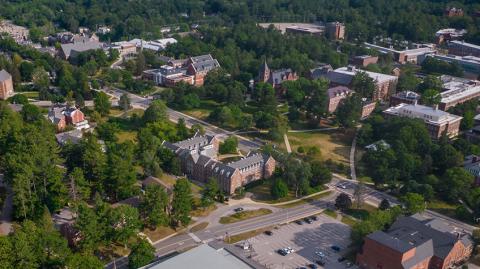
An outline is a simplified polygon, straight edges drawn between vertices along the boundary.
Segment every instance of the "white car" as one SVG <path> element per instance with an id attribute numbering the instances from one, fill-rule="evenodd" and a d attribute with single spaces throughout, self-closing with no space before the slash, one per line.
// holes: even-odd
<path id="1" fill-rule="evenodd" d="M 315 252 L 316 255 L 322 258 L 324 258 L 326 256 L 323 252 L 319 251 Z"/>

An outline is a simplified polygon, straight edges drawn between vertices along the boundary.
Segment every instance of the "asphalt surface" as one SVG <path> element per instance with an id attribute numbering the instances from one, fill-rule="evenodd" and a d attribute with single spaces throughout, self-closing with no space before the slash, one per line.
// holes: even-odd
<path id="1" fill-rule="evenodd" d="M 239 144 L 239 149 L 245 152 L 256 150 L 263 145 L 262 144 L 245 138 L 245 137 L 237 135 L 233 132 L 224 129 L 213 125 L 204 121 L 195 118 L 175 110 L 168 108 L 167 111 L 170 120 L 176 123 L 179 119 L 183 118 L 187 127 L 197 124 L 203 126 L 206 134 L 211 135 L 216 135 L 220 139 L 224 139 L 232 135 L 238 136 Z M 102 91 L 113 97 L 112 104 L 114 105 L 118 105 L 118 101 L 123 94 L 127 93 L 130 99 L 132 107 L 142 109 L 144 110 L 148 108 L 153 99 L 152 97 L 143 97 L 118 89 L 102 89 Z"/>

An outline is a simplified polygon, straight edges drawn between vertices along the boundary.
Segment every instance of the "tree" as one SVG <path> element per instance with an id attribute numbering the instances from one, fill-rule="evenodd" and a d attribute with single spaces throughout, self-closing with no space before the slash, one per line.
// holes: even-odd
<path id="1" fill-rule="evenodd" d="M 351 127 L 355 126 L 360 119 L 362 110 L 362 101 L 358 95 L 352 94 L 343 100 L 340 104 L 335 114 L 339 123 L 343 126 L 347 128 L 351 128 Z"/>
<path id="2" fill-rule="evenodd" d="M 129 94 L 124 93 L 120 98 L 119 103 L 119 105 L 122 109 L 125 112 L 129 110 L 131 106 L 130 103 L 130 99 L 128 95 Z"/>
<path id="3" fill-rule="evenodd" d="M 366 72 L 360 71 L 355 74 L 355 75 L 352 80 L 351 85 L 352 90 L 353 90 L 362 97 L 365 98 L 372 99 L 375 91 L 375 82 Z"/>
<path id="4" fill-rule="evenodd" d="M 275 180 L 274 180 L 272 185 L 271 188 L 271 194 L 274 199 L 278 199 L 286 197 L 288 194 L 288 187 L 286 183 L 282 180 L 281 179 L 277 179 Z"/>
<path id="5" fill-rule="evenodd" d="M 389 200 L 384 198 L 381 202 L 379 206 L 379 209 L 382 210 L 386 210 L 390 208 L 390 204 Z"/>
<path id="6" fill-rule="evenodd" d="M 27 104 L 25 105 L 24 105 L 21 111 L 22 116 L 24 121 L 29 122 L 31 123 L 39 120 L 42 119 L 42 115 L 39 108 L 36 106 L 31 104 Z"/>
<path id="7" fill-rule="evenodd" d="M 401 200 L 405 205 L 406 210 L 409 214 L 413 214 L 424 211 L 426 207 L 425 202 L 425 201 L 422 195 L 415 193 L 408 193 L 402 197 Z"/>
<path id="8" fill-rule="evenodd" d="M 189 224 L 191 219 L 189 215 L 192 209 L 193 202 L 193 198 L 189 181 L 185 178 L 180 178 L 182 179 L 178 179 L 174 186 L 173 195 L 173 199 L 171 205 L 171 217 L 173 222 L 176 226 L 183 225 L 185 226 Z"/>
<path id="9" fill-rule="evenodd" d="M 237 154 L 238 140 L 235 136 L 231 136 L 226 139 L 225 140 L 224 142 L 220 143 L 219 149 L 219 153 L 222 154 Z"/>
<path id="10" fill-rule="evenodd" d="M 135 194 L 136 172 L 134 165 L 134 154 L 135 146 L 130 140 L 121 144 L 117 144 L 111 145 L 110 149 L 107 152 L 107 176 L 104 183 L 106 191 L 109 193 L 110 197 L 117 201 L 128 198 Z"/>
<path id="11" fill-rule="evenodd" d="M 464 169 L 460 167 L 454 167 L 447 170 L 443 176 L 442 184 L 439 187 L 443 197 L 448 200 L 452 202 L 457 202 L 459 198 L 465 197 L 466 190 L 468 190 L 474 181 L 474 176 Z"/>
<path id="12" fill-rule="evenodd" d="M 428 106 L 434 106 L 439 104 L 441 100 L 441 96 L 439 92 L 437 90 L 433 89 L 426 89 L 422 95 L 422 99 L 421 99 L 424 104 Z"/>
<path id="13" fill-rule="evenodd" d="M 101 114 L 103 116 L 104 116 L 108 115 L 110 111 L 111 105 L 108 95 L 103 92 L 98 92 L 95 98 L 94 97 L 94 102 L 95 110 Z"/>
<path id="14" fill-rule="evenodd" d="M 283 171 L 283 175 L 282 175 L 286 182 L 289 187 L 295 191 L 295 197 L 308 193 L 310 185 L 310 180 L 312 176 L 311 169 L 309 164 L 304 162 L 303 161 L 292 156 L 289 156 L 287 160 L 285 161 Z"/>
<path id="15" fill-rule="evenodd" d="M 168 116 L 167 115 L 167 108 L 164 102 L 160 100 L 156 100 L 151 103 L 151 104 L 146 110 L 143 116 L 143 120 L 144 124 L 167 120 Z"/>
<path id="16" fill-rule="evenodd" d="M 427 90 L 432 90 L 441 91 L 443 84 L 441 80 L 436 76 L 428 75 L 428 76 L 424 78 L 424 79 L 418 86 L 418 91 L 421 93 L 425 92 Z"/>
<path id="17" fill-rule="evenodd" d="M 180 140 L 182 140 L 186 139 L 190 137 L 190 132 L 186 126 L 184 118 L 180 118 L 177 123 L 176 126 L 177 131 L 177 135 Z"/>
<path id="18" fill-rule="evenodd" d="M 332 174 L 331 172 L 325 164 L 319 161 L 315 161 L 311 162 L 311 167 L 312 177 L 310 181 L 310 185 L 313 187 L 319 186 L 330 182 L 332 178 Z"/>
<path id="19" fill-rule="evenodd" d="M 93 253 L 104 236 L 103 231 L 105 231 L 106 227 L 99 227 L 102 225 L 97 216 L 94 210 L 90 208 L 86 203 L 83 202 L 77 205 L 77 218 L 74 225 L 75 229 L 80 233 L 81 240 L 78 242 L 78 246 L 83 252 L 88 253 Z"/>
<path id="20" fill-rule="evenodd" d="M 364 201 L 364 197 L 366 190 L 363 182 L 361 181 L 363 180 L 359 180 L 355 186 L 353 195 L 356 208 L 359 209 L 362 207 Z"/>
<path id="21" fill-rule="evenodd" d="M 142 239 L 138 238 L 136 243 L 131 247 L 131 251 L 128 257 L 128 268 L 133 269 L 139 268 L 144 266 L 150 263 L 155 257 L 155 249 L 149 242 L 144 239 Z"/>
<path id="22" fill-rule="evenodd" d="M 135 75 L 139 76 L 139 75 L 143 74 L 142 73 L 145 69 L 146 65 L 145 56 L 142 51 L 138 54 L 136 61 L 136 64 Z"/>
<path id="23" fill-rule="evenodd" d="M 102 262 L 96 257 L 92 255 L 87 255 L 79 253 L 75 253 L 75 254 L 69 256 L 66 261 L 65 268 L 86 269 L 100 269 L 104 268 L 104 266 Z"/>
<path id="24" fill-rule="evenodd" d="M 168 207 L 168 197 L 166 192 L 161 186 L 157 185 L 150 185 L 146 187 L 144 194 L 143 193 L 141 197 L 140 210 L 142 216 L 146 221 L 147 225 L 154 229 L 158 225 L 168 225 L 168 216 L 166 211 Z"/>
<path id="25" fill-rule="evenodd" d="M 108 223 L 109 225 L 108 230 L 109 238 L 110 238 L 120 243 L 124 244 L 125 248 L 127 248 L 127 243 L 130 238 L 136 234 L 140 226 L 139 215 L 137 209 L 128 205 L 120 205 L 119 207 L 113 208 L 108 211 Z"/>
<path id="26" fill-rule="evenodd" d="M 214 202 L 217 198 L 220 193 L 220 190 L 218 184 L 217 179 L 213 177 L 210 177 L 205 187 L 202 191 L 202 194 L 201 203 L 203 207 L 207 207 L 213 204 L 214 204 Z"/>
<path id="27" fill-rule="evenodd" d="M 348 195 L 344 193 L 340 193 L 336 198 L 335 203 L 335 207 L 340 210 L 344 211 L 351 208 L 352 204 L 352 200 L 351 199 Z"/>
<path id="28" fill-rule="evenodd" d="M 83 171 L 80 167 L 75 167 L 69 175 L 70 194 L 71 198 L 75 201 L 82 200 L 86 200 L 90 198 L 90 194 L 91 192 L 90 187 L 88 183 L 85 179 L 84 176 Z"/>

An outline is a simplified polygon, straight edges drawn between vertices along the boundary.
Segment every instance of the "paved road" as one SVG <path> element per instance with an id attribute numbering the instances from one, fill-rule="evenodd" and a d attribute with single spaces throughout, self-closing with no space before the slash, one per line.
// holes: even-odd
<path id="1" fill-rule="evenodd" d="M 394 197 L 390 195 L 376 190 L 372 188 L 367 185 L 364 185 L 365 192 L 364 197 L 365 202 L 374 205 L 379 205 L 383 199 L 387 199 L 391 205 L 397 205 L 401 203 Z M 456 227 L 467 232 L 471 234 L 476 227 L 457 220 L 451 218 L 437 212 L 429 210 L 425 210 L 422 215 L 427 218 L 438 218 L 444 220 L 448 225 Z M 331 183 L 327 184 L 332 188 L 335 188 L 338 192 L 342 192 L 347 194 L 352 197 L 355 189 L 358 183 L 354 181 L 350 180 L 343 179 L 335 176 Z"/>
<path id="2" fill-rule="evenodd" d="M 191 127 L 192 125 L 197 124 L 203 126 L 207 135 L 215 135 L 222 139 L 232 135 L 236 135 L 239 140 L 239 149 L 246 152 L 256 150 L 263 145 L 262 144 L 248 139 L 244 137 L 206 122 L 169 108 L 167 111 L 170 121 L 177 122 L 181 118 L 185 119 L 186 127 Z M 145 98 L 119 89 L 102 89 L 102 91 L 108 94 L 113 97 L 112 104 L 114 105 L 118 105 L 118 101 L 123 94 L 127 93 L 130 98 L 131 103 L 132 107 L 146 110 L 152 101 L 152 98 L 150 97 Z"/>
<path id="3" fill-rule="evenodd" d="M 160 257 L 195 246 L 204 242 L 209 242 L 216 239 L 222 239 L 229 235 L 233 235 L 253 230 L 285 223 L 321 212 L 329 206 L 333 205 L 336 194 L 334 193 L 323 199 L 295 207 L 286 209 L 281 209 L 268 215 L 262 216 L 247 220 L 231 224 L 224 225 L 218 224 L 213 224 L 206 229 L 193 234 L 182 234 L 175 236 L 154 244 L 156 251 L 156 255 Z M 126 268 L 127 264 L 126 259 L 122 258 L 117 260 L 116 265 L 118 269 Z M 113 268 L 112 263 L 105 268 Z"/>

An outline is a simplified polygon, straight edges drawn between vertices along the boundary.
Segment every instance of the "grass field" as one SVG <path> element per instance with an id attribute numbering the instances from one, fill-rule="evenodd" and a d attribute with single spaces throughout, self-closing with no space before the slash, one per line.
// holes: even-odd
<path id="1" fill-rule="evenodd" d="M 308 198 L 301 199 L 301 200 L 283 205 L 280 205 L 276 207 L 285 208 L 289 208 L 298 206 L 303 204 L 310 203 L 317 200 L 327 196 L 331 194 L 331 191 L 326 191 L 328 192 L 321 193 Z"/>
<path id="2" fill-rule="evenodd" d="M 348 225 L 348 226 L 352 226 L 358 222 L 356 220 L 349 216 L 342 216 L 341 222 Z"/>
<path id="3" fill-rule="evenodd" d="M 312 132 L 292 133 L 288 133 L 289 141 L 293 151 L 297 151 L 299 146 L 308 147 L 315 146 L 319 148 L 321 153 L 316 155 L 315 157 L 321 160 L 326 160 L 330 159 L 337 162 L 348 164 L 349 162 L 350 147 L 353 139 L 353 132 L 333 131 L 327 131 L 323 132 Z M 284 144 L 279 146 L 285 148 Z"/>
<path id="4" fill-rule="evenodd" d="M 202 230 L 206 228 L 209 224 L 208 222 L 201 222 L 203 223 L 199 223 L 193 226 L 190 230 L 190 232 L 194 233 Z"/>
<path id="5" fill-rule="evenodd" d="M 226 224 L 233 223 L 260 216 L 265 215 L 272 213 L 273 212 L 269 209 L 263 208 L 255 210 L 247 210 L 230 215 L 226 216 L 220 218 L 219 222 L 222 224 Z"/>
<path id="6" fill-rule="evenodd" d="M 272 203 L 277 203 L 289 201 L 295 199 L 295 195 L 294 191 L 289 191 L 288 195 L 286 197 L 278 199 L 273 199 L 270 192 L 271 187 L 271 182 L 266 180 L 263 183 L 263 184 L 252 187 L 245 190 L 254 194 L 252 198 L 252 200 L 260 202 L 269 203 L 274 204 Z"/>
<path id="7" fill-rule="evenodd" d="M 455 205 L 449 204 L 443 201 L 438 200 L 434 200 L 432 201 L 427 203 L 427 209 L 429 209 L 453 218 L 457 218 L 455 213 L 457 205 Z"/>
<path id="8" fill-rule="evenodd" d="M 192 109 L 188 110 L 183 110 L 182 112 L 188 115 L 202 120 L 206 120 L 210 114 L 219 104 L 212 100 L 202 100 L 199 107 L 197 108 Z"/>
<path id="9" fill-rule="evenodd" d="M 126 141 L 131 141 L 136 143 L 137 141 L 137 132 L 133 131 L 120 131 L 116 134 L 119 143 L 122 143 Z"/>
<path id="10" fill-rule="evenodd" d="M 377 208 L 368 204 L 364 203 L 363 204 L 359 209 L 353 207 L 345 211 L 345 214 L 349 215 L 356 219 L 360 219 L 363 220 L 367 218 L 371 212 L 378 210 Z"/>
<path id="11" fill-rule="evenodd" d="M 262 233 L 268 230 L 272 230 L 272 227 L 265 227 L 267 228 L 263 228 L 250 231 L 231 236 L 229 238 L 225 238 L 225 242 L 228 243 L 232 244 L 249 238 L 253 237 Z"/>
<path id="12" fill-rule="evenodd" d="M 323 211 L 323 215 L 324 214 L 332 218 L 336 219 L 338 214 L 334 211 L 330 209 L 325 209 L 327 210 Z"/>
<path id="13" fill-rule="evenodd" d="M 151 241 L 155 242 L 170 235 L 175 233 L 176 231 L 173 229 L 169 227 L 160 226 L 153 230 L 148 229 L 150 228 L 145 228 L 143 231 L 143 233 L 147 235 Z"/>
<path id="14" fill-rule="evenodd" d="M 32 99 L 38 99 L 39 97 L 39 92 L 35 92 L 37 91 L 33 92 L 22 92 L 19 94 L 25 95 L 27 98 Z"/>

